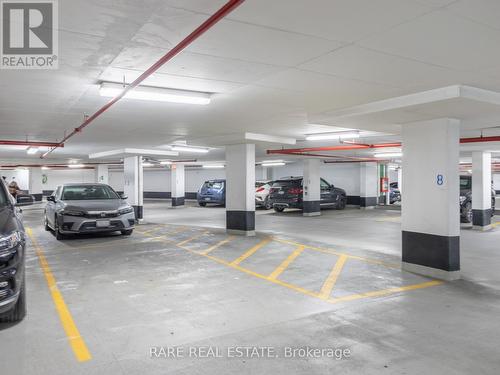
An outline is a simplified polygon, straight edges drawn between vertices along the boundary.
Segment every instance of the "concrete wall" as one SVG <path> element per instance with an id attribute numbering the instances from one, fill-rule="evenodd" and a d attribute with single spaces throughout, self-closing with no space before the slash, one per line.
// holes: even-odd
<path id="1" fill-rule="evenodd" d="M 28 190 L 29 184 L 29 172 L 26 168 L 26 170 L 1 170 L 0 172 L 0 176 L 5 176 L 6 178 L 7 183 L 13 182 L 13 177 L 22 191 L 23 190 Z"/>
<path id="2" fill-rule="evenodd" d="M 500 173 L 494 173 L 493 175 L 492 173 L 493 185 L 494 188 L 497 192 L 500 191 Z"/>

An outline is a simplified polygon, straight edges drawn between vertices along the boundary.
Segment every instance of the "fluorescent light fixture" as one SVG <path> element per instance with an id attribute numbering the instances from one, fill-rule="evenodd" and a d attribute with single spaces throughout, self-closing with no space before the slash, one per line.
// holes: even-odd
<path id="1" fill-rule="evenodd" d="M 308 141 L 325 140 L 336 139 L 355 138 L 359 138 L 360 136 L 359 131 L 344 131 L 342 132 L 338 132 L 322 133 L 306 135 L 306 140 Z"/>
<path id="2" fill-rule="evenodd" d="M 220 164 L 214 164 L 210 165 L 203 165 L 203 168 L 208 169 L 221 169 L 225 168 L 225 166 Z"/>
<path id="3" fill-rule="evenodd" d="M 150 167 L 154 166 L 154 164 L 149 162 L 143 162 L 142 165 L 144 167 Z"/>
<path id="4" fill-rule="evenodd" d="M 29 147 L 27 150 L 27 154 L 32 155 L 38 153 L 40 151 L 38 147 Z"/>
<path id="5" fill-rule="evenodd" d="M 42 166 L 41 169 L 44 170 L 50 170 L 50 167 L 44 166 Z"/>
<path id="6" fill-rule="evenodd" d="M 83 164 L 68 164 L 70 165 L 66 165 L 70 168 L 82 168 L 86 166 Z"/>
<path id="7" fill-rule="evenodd" d="M 172 161 L 160 161 L 160 164 L 163 165 L 171 165 L 172 163 Z"/>
<path id="8" fill-rule="evenodd" d="M 182 144 L 174 144 L 170 146 L 173 151 L 184 152 L 203 153 L 207 153 L 209 152 L 209 148 L 203 147 L 194 146 L 190 146 Z"/>
<path id="9" fill-rule="evenodd" d="M 402 152 L 388 152 L 386 153 L 380 153 L 374 154 L 374 157 L 379 158 L 391 158 L 400 157 L 403 155 Z"/>
<path id="10" fill-rule="evenodd" d="M 210 93 L 164 88 L 141 86 L 139 86 L 127 92 L 124 98 L 151 101 L 157 101 L 177 103 L 202 105 L 206 105 L 210 103 Z M 99 94 L 104 97 L 115 97 L 121 93 L 124 89 L 122 84 L 103 82 L 100 87 Z"/>
<path id="11" fill-rule="evenodd" d="M 261 166 L 265 167 L 280 166 L 284 166 L 286 163 L 282 161 L 277 161 L 275 162 L 265 162 L 261 163 Z"/>

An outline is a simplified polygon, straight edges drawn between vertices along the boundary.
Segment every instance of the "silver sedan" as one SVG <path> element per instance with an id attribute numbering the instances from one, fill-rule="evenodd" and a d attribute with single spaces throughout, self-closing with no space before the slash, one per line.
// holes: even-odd
<path id="1" fill-rule="evenodd" d="M 127 197 L 121 196 L 106 184 L 90 183 L 86 184 L 66 184 L 59 186 L 51 196 L 47 197 L 47 204 L 45 209 L 44 222 L 46 230 L 53 230 L 58 240 L 62 239 L 65 234 L 70 234 L 119 231 L 124 235 L 132 234 L 135 223 L 135 215 L 133 207 L 126 202 Z"/>

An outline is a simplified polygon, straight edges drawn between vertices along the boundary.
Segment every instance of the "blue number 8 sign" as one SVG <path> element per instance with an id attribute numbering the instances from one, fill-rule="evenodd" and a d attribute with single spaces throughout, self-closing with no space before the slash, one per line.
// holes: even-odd
<path id="1" fill-rule="evenodd" d="M 442 174 L 438 174 L 437 176 L 437 180 L 436 181 L 437 185 L 442 186 L 444 182 L 444 176 Z"/>

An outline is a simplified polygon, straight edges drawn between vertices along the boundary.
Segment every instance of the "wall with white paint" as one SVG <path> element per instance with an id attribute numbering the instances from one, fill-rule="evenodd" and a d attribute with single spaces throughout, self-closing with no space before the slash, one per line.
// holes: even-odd
<path id="1" fill-rule="evenodd" d="M 496 191 L 500 191 L 500 173 L 494 173 L 493 175 L 492 173 L 493 185 L 493 186 Z"/>
<path id="2" fill-rule="evenodd" d="M 16 181 L 21 190 L 28 190 L 29 186 L 29 171 L 26 169 L 22 169 L 16 170 L 18 169 L 14 170 L 2 170 L 0 171 L 0 175 L 6 177 L 6 180 L 7 184 L 8 184 L 14 180 Z"/>

